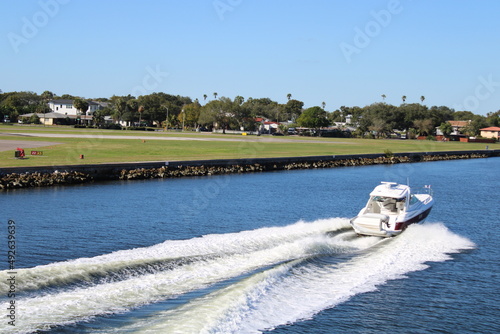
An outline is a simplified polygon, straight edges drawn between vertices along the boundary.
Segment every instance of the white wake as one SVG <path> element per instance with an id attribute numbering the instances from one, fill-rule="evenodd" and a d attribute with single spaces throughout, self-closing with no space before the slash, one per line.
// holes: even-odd
<path id="1" fill-rule="evenodd" d="M 283 227 L 265 228 L 237 233 L 213 235 L 183 241 L 168 241 L 151 247 L 121 251 L 92 258 L 85 258 L 26 269 L 17 271 L 21 290 L 27 290 L 27 295 L 16 300 L 18 307 L 15 331 L 4 322 L 0 324 L 0 332 L 25 333 L 81 322 L 102 315 L 128 312 L 143 305 L 171 299 L 186 293 L 209 287 L 216 283 L 246 275 L 226 286 L 171 310 L 156 313 L 143 322 L 138 319 L 133 325 L 108 332 L 173 333 L 227 333 L 254 332 L 311 317 L 322 310 L 336 305 L 359 293 L 371 291 L 388 280 L 402 278 L 407 272 L 425 269 L 427 261 L 443 261 L 449 259 L 449 254 L 474 246 L 470 241 L 454 234 L 440 224 L 412 226 L 402 235 L 392 240 L 384 240 L 374 237 L 357 238 L 352 231 L 347 231 L 348 219 L 336 218 L 307 223 L 301 222 Z M 344 253 L 350 255 L 345 261 L 320 263 L 313 261 L 317 257 L 334 257 Z M 143 264 L 171 263 L 144 271 Z M 6 300 L 0 306 L 4 310 L 8 305 Z M 1 272 L 0 279 L 4 279 L 6 272 Z M 97 275 L 100 280 L 92 280 Z"/>

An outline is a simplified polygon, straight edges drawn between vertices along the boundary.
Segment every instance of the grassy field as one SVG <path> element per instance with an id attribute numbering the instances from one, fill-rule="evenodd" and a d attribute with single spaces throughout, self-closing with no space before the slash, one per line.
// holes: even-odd
<path id="1" fill-rule="evenodd" d="M 150 132 L 115 130 L 77 129 L 66 127 L 31 127 L 15 126 L 0 126 L 0 141 L 6 143 L 23 141 L 23 148 L 26 152 L 26 159 L 14 159 L 14 150 L 0 151 L 0 167 L 85 164 L 119 162 L 193 160 L 271 157 L 355 154 L 368 153 L 384 153 L 387 149 L 394 153 L 401 152 L 451 151 L 483 149 L 488 145 L 490 149 L 500 149 L 500 144 L 421 141 L 413 140 L 374 140 L 366 139 L 287 137 L 226 135 L 171 132 Z M 37 135 L 68 135 L 81 136 L 78 138 L 42 137 L 31 137 Z M 58 144 L 42 147 L 36 147 L 36 142 L 57 142 Z M 44 151 L 42 156 L 30 156 L 30 150 Z M 113 139 L 109 136 L 123 136 L 131 138 Z M 85 159 L 79 159 L 82 154 Z M 31 142 L 35 143 L 30 147 Z"/>

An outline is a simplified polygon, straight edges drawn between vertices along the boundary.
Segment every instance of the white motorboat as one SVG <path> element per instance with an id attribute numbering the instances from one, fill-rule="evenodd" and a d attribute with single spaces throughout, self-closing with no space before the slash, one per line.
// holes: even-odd
<path id="1" fill-rule="evenodd" d="M 362 235 L 389 237 L 396 236 L 406 229 L 410 224 L 423 222 L 431 211 L 434 202 L 430 186 L 425 186 L 423 193 L 415 193 L 411 191 L 409 186 L 390 182 L 383 182 L 370 193 L 370 197 L 365 207 L 361 209 L 358 215 L 350 220 L 351 225 L 357 234 Z"/>

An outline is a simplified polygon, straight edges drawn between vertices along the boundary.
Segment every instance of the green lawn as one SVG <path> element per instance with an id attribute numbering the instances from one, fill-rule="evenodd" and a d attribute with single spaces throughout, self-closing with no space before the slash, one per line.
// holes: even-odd
<path id="1" fill-rule="evenodd" d="M 128 131 L 41 127 L 0 126 L 0 140 L 57 142 L 61 144 L 35 148 L 24 144 L 27 159 L 15 159 L 13 150 L 0 152 L 0 167 L 9 167 L 55 165 L 88 164 L 114 162 L 193 160 L 271 157 L 330 155 L 369 153 L 384 153 L 386 149 L 395 152 L 457 151 L 464 150 L 485 149 L 486 145 L 491 149 L 500 149 L 500 144 L 492 144 L 406 140 L 384 140 L 329 138 L 287 137 L 267 137 L 203 134 L 171 132 L 167 133 L 157 132 Z M 72 133 L 88 136 L 84 138 L 59 138 L 12 136 L 5 133 L 23 133 L 27 134 L 44 133 Z M 148 136 L 147 140 L 137 139 L 110 139 L 105 137 L 110 135 L 131 136 Z M 243 141 L 211 141 L 189 140 L 190 138 L 223 138 L 227 139 L 234 138 Z M 162 137 L 184 137 L 188 140 L 154 140 Z M 30 156 L 30 150 L 43 151 L 43 156 Z M 263 138 L 264 142 L 253 142 Z M 85 159 L 79 159 L 82 154 Z M 281 142 L 284 138 L 288 142 Z"/>

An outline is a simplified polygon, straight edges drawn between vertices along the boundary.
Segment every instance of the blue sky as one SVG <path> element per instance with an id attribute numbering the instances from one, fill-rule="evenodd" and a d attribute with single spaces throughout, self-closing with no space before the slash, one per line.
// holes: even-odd
<path id="1" fill-rule="evenodd" d="M 483 115 L 500 109 L 500 19 L 500 1 L 494 0 L 383 0 L 361 1 L 319 0 L 304 1 L 294 0 L 145 0 L 138 1 L 86 0 L 0 0 L 0 90 L 5 91 L 33 91 L 39 93 L 49 90 L 59 95 L 67 93 L 88 98 L 146 94 L 159 91 L 197 98 L 202 102 L 204 93 L 212 98 L 215 91 L 219 96 L 268 97 L 280 103 L 286 103 L 288 93 L 309 107 L 326 103 L 326 109 L 331 111 L 343 106 L 362 106 L 381 101 L 384 93 L 387 103 L 399 105 L 404 94 L 408 103 L 419 102 L 423 94 L 426 106 L 442 105 Z"/>

